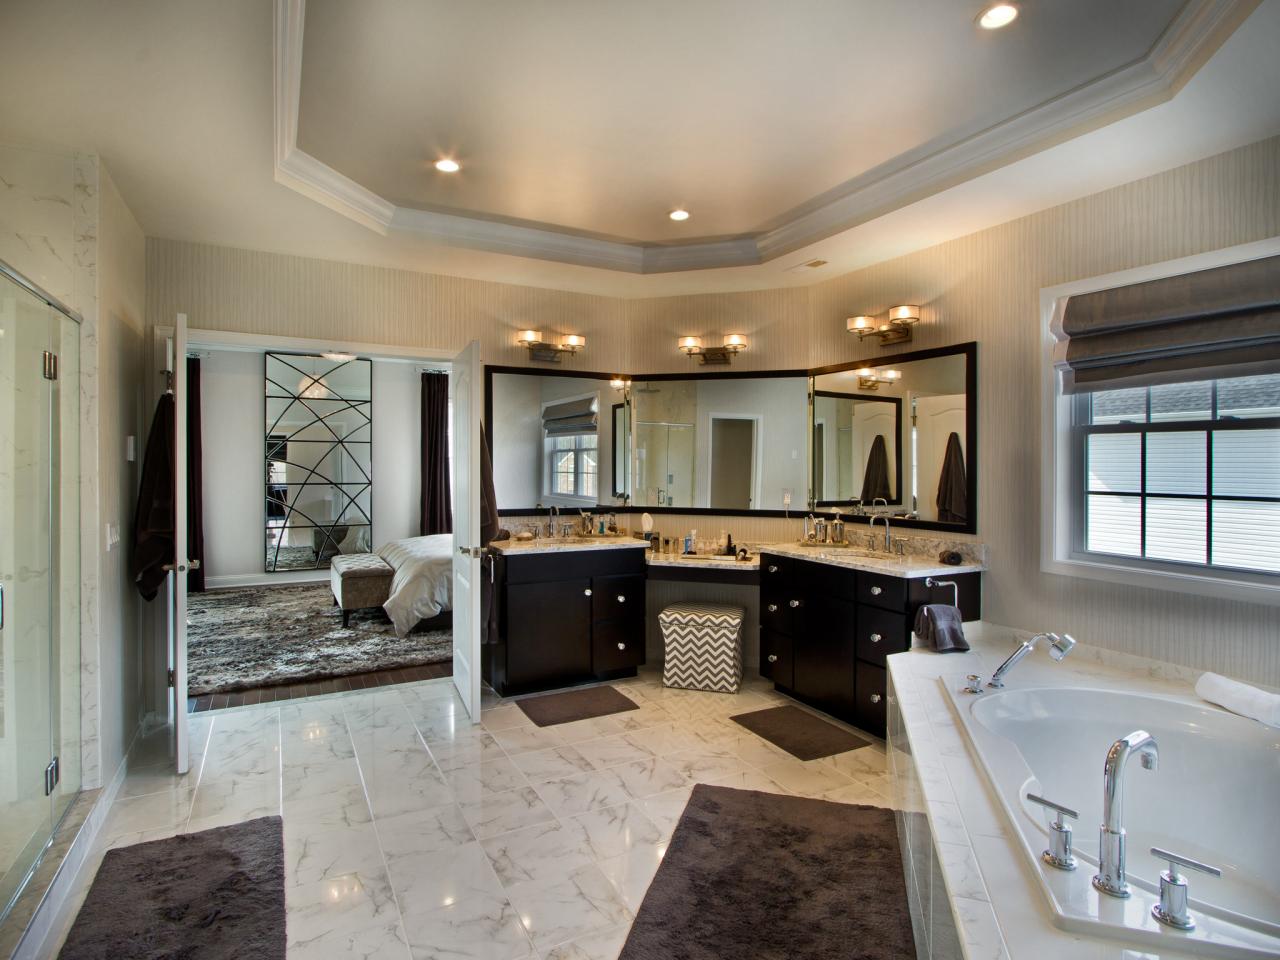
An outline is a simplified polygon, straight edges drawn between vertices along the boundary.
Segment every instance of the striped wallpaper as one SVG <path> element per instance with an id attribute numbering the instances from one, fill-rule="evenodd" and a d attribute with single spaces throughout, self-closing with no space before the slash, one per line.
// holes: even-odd
<path id="1" fill-rule="evenodd" d="M 1066 630 L 1088 643 L 1280 686 L 1280 608 L 1208 599 L 1045 574 L 1039 572 L 1039 290 L 1043 287 L 1280 235 L 1280 138 L 1272 138 L 805 288 L 636 300 L 621 300 L 154 239 L 147 242 L 148 318 L 153 325 L 183 310 L 194 327 L 432 347 L 449 354 L 473 337 L 481 338 L 486 363 L 527 364 L 524 351 L 512 344 L 514 331 L 525 326 L 587 335 L 589 350 L 571 363 L 582 369 L 664 373 L 688 368 L 672 347 L 677 334 L 745 332 L 753 348 L 735 361 L 735 369 L 791 368 L 839 362 L 875 353 L 845 334 L 843 318 L 854 313 L 878 313 L 894 303 L 917 302 L 925 308 L 912 348 L 979 341 L 979 537 L 989 545 L 990 567 L 985 589 L 986 618 L 1016 628 Z M 777 521 L 723 524 L 745 539 Z"/>

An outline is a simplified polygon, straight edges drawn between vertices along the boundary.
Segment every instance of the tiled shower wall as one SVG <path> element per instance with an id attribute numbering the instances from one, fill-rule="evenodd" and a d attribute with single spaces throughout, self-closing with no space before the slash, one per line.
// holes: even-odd
<path id="1" fill-rule="evenodd" d="M 734 370 L 795 369 L 875 357 L 889 352 L 857 343 L 843 329 L 846 315 L 882 312 L 893 303 L 919 303 L 925 310 L 911 349 L 979 342 L 978 538 L 988 544 L 990 568 L 983 587 L 986 618 L 1018 629 L 1066 629 L 1089 643 L 1280 686 L 1280 607 L 1211 599 L 1045 574 L 1039 568 L 1041 288 L 1280 235 L 1280 138 L 1271 138 L 805 288 L 628 300 L 498 284 L 162 240 L 148 240 L 148 323 L 161 325 L 183 310 L 194 327 L 416 346 L 451 354 L 472 338 L 480 339 L 487 364 L 530 365 L 526 353 L 514 344 L 515 330 L 525 327 L 586 335 L 589 348 L 566 368 L 605 372 L 673 372 L 691 369 L 673 347 L 677 335 L 747 333 L 752 348 L 735 360 Z M 730 530 L 740 539 L 787 539 L 795 527 L 778 520 L 726 520 L 721 524 L 703 516 L 688 526 Z"/>

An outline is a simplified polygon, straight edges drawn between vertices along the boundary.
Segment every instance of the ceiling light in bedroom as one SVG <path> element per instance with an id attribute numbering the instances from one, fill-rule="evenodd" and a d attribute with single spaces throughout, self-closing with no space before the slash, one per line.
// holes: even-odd
<path id="1" fill-rule="evenodd" d="M 978 17 L 978 22 L 981 27 L 988 30 L 993 30 L 1001 28 L 1013 22 L 1017 17 L 1019 12 L 1017 6 L 1011 3 L 996 3 L 986 8 Z"/>
<path id="2" fill-rule="evenodd" d="M 460 171 L 460 164 L 455 160 L 451 158 L 443 158 L 436 161 L 434 165 L 437 170 L 444 173 L 454 173 Z"/>

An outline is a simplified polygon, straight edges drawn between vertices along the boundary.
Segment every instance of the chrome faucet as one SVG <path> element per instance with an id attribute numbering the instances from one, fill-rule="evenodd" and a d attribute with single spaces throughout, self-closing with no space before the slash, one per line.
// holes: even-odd
<path id="1" fill-rule="evenodd" d="M 869 521 L 869 525 L 873 530 L 877 519 L 883 520 L 885 533 L 884 540 L 884 551 L 891 552 L 893 543 L 891 535 L 889 518 L 888 515 L 873 515 Z"/>
<path id="2" fill-rule="evenodd" d="M 1145 730 L 1137 730 L 1114 742 L 1108 750 L 1104 767 L 1103 823 L 1100 828 L 1099 873 L 1093 877 L 1093 885 L 1100 893 L 1119 898 L 1129 898 L 1130 891 L 1125 872 L 1126 849 L 1126 835 L 1123 825 L 1123 774 L 1130 758 L 1137 753 L 1144 770 L 1157 769 L 1159 753 L 1157 741 Z"/>
<path id="3" fill-rule="evenodd" d="M 548 506 L 548 512 L 547 529 L 549 538 L 554 538 L 556 535 L 557 522 L 560 516 L 560 508 L 555 504 Z"/>
<path id="4" fill-rule="evenodd" d="M 1037 634 L 1028 640 L 1021 643 L 1017 649 L 996 669 L 987 685 L 993 688 L 1002 688 L 1004 684 L 1004 676 L 1019 662 L 1033 650 L 1038 641 L 1049 640 L 1049 655 L 1054 662 L 1063 660 L 1077 643 L 1070 635 L 1045 632 Z"/>

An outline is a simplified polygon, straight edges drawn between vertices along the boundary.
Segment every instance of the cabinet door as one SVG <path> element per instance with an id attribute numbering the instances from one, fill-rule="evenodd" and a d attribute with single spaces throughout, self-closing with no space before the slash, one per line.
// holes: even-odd
<path id="1" fill-rule="evenodd" d="M 810 594 L 804 598 L 802 625 L 794 631 L 794 692 L 801 698 L 822 710 L 844 719 L 853 715 L 856 647 L 857 606 L 851 602 L 824 595 Z"/>
<path id="2" fill-rule="evenodd" d="M 760 660 L 760 672 L 763 677 L 770 679 L 778 686 L 788 690 L 792 689 L 794 681 L 793 640 L 789 635 L 766 629 L 761 629 Z"/>
<path id="3" fill-rule="evenodd" d="M 599 576 L 592 579 L 592 601 L 593 617 L 596 621 L 616 618 L 644 620 L 645 612 L 645 577 L 642 575 Z"/>
<path id="4" fill-rule="evenodd" d="M 507 587 L 508 618 L 507 635 L 507 689 L 519 691 L 538 686 L 559 686 L 584 680 L 592 675 L 591 622 L 591 580 L 584 578 L 540 583 L 512 584 Z"/>
<path id="5" fill-rule="evenodd" d="M 886 728 L 887 694 L 887 670 L 860 661 L 857 665 L 856 695 L 857 699 L 854 723 L 862 729 L 879 737 L 884 737 Z"/>
<path id="6" fill-rule="evenodd" d="M 597 676 L 637 667 L 645 662 L 644 635 L 643 621 L 632 618 L 597 621 L 593 624 L 592 648 L 593 652 L 593 671 Z"/>

